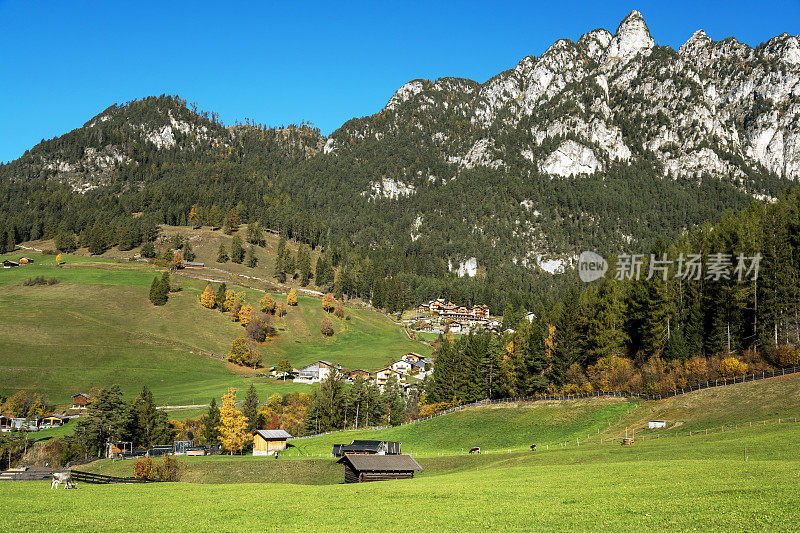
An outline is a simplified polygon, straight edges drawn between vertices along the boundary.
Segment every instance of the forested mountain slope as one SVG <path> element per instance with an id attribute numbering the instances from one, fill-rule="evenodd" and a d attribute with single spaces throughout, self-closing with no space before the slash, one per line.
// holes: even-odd
<path id="1" fill-rule="evenodd" d="M 85 236 L 93 228 L 112 228 L 108 243 L 131 246 L 153 238 L 155 223 L 219 225 L 257 221 L 314 247 L 322 245 L 332 265 L 347 272 L 345 292 L 371 298 L 379 281 L 402 284 L 402 304 L 440 295 L 462 302 L 483 301 L 496 308 L 511 300 L 517 305 L 531 305 L 534 292 L 553 284 L 536 265 L 553 272 L 584 248 L 601 252 L 646 251 L 658 241 L 668 242 L 685 230 L 747 206 L 753 198 L 774 199 L 800 176 L 800 51 L 797 37 L 784 33 L 755 48 L 729 38 L 716 42 L 699 30 L 677 51 L 657 44 L 639 12 L 633 10 L 613 33 L 604 29 L 591 30 L 576 41 L 561 38 L 539 57 L 530 56 L 484 83 L 458 78 L 411 81 L 399 89 L 380 113 L 348 121 L 327 139 L 311 126 L 268 128 L 252 124 L 228 126 L 177 97 L 153 97 L 113 106 L 67 135 L 40 143 L 16 161 L 0 166 L 0 233 L 5 241 L 21 242 L 67 232 Z M 194 205 L 200 218 L 188 220 Z"/>

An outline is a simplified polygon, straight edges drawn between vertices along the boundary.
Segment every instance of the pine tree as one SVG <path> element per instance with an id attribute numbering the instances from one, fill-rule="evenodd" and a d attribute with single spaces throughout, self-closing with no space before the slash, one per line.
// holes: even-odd
<path id="1" fill-rule="evenodd" d="M 247 259 L 246 263 L 249 268 L 254 268 L 256 267 L 258 263 L 258 259 L 254 253 L 254 251 L 252 246 L 251 245 L 248 249 L 247 254 Z"/>
<path id="2" fill-rule="evenodd" d="M 218 308 L 223 312 L 227 311 L 226 305 L 227 289 L 226 285 L 224 282 L 219 285 L 215 296 L 215 300 Z"/>
<path id="3" fill-rule="evenodd" d="M 207 414 L 203 418 L 203 436 L 205 443 L 211 445 L 219 443 L 219 426 L 221 425 L 220 410 L 216 402 L 216 398 L 212 397 Z"/>
<path id="4" fill-rule="evenodd" d="M 206 308 L 213 309 L 216 305 L 216 298 L 214 292 L 210 283 L 206 287 L 204 291 L 201 296 L 201 305 Z"/>
<path id="5" fill-rule="evenodd" d="M 247 428 L 248 433 L 252 433 L 257 428 L 258 413 L 259 399 L 254 385 L 252 383 L 242 405 L 242 414 L 248 419 Z"/>
<path id="6" fill-rule="evenodd" d="M 132 439 L 135 445 L 148 448 L 160 444 L 167 444 L 172 440 L 166 413 L 162 410 L 157 409 L 152 393 L 145 385 L 140 394 L 133 403 L 131 408 L 132 426 Z"/>
<path id="7" fill-rule="evenodd" d="M 311 269 L 310 252 L 307 246 L 303 245 L 299 248 L 297 255 L 297 267 L 300 273 L 300 282 L 301 286 L 306 286 L 309 284 L 312 274 Z"/>
<path id="8" fill-rule="evenodd" d="M 186 243 L 184 246 L 183 257 L 184 260 L 189 262 L 193 262 L 196 258 L 196 256 L 190 244 Z"/>
<path id="9" fill-rule="evenodd" d="M 216 262 L 221 263 L 226 263 L 229 259 L 229 257 L 226 249 L 224 243 L 220 243 L 220 245 L 218 251 Z"/>
<path id="10" fill-rule="evenodd" d="M 140 253 L 143 258 L 148 258 L 150 259 L 155 258 L 156 254 L 154 243 L 151 241 L 147 241 L 142 245 Z"/>
<path id="11" fill-rule="evenodd" d="M 242 242 L 239 235 L 235 235 L 232 240 L 230 258 L 232 262 L 239 264 L 243 262 L 245 255 L 245 251 L 242 246 Z"/>
<path id="12" fill-rule="evenodd" d="M 161 306 L 167 304 L 167 294 L 165 293 L 163 284 L 161 278 L 155 277 L 151 285 L 149 294 L 149 298 L 152 304 L 157 306 Z"/>

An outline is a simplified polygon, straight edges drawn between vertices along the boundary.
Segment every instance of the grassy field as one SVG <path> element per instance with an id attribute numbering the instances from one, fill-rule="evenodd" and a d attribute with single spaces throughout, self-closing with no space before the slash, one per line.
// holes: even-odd
<path id="1" fill-rule="evenodd" d="M 20 388 L 43 393 L 53 402 L 65 403 L 74 392 L 87 391 L 92 387 L 119 384 L 127 395 L 135 394 L 144 384 L 151 388 L 159 403 L 169 405 L 207 403 L 212 396 L 220 396 L 230 385 L 243 389 L 254 383 L 263 398 L 274 392 L 312 391 L 310 386 L 252 376 L 258 372 L 229 365 L 223 360 L 232 340 L 243 332 L 241 327 L 217 311 L 200 307 L 199 296 L 207 282 L 182 278 L 182 291 L 172 294 L 166 307 L 153 307 L 146 296 L 156 270 L 146 263 L 66 255 L 67 265 L 57 268 L 53 256 L 30 254 L 37 263 L 0 271 L 0 311 L 5 318 L 0 324 L 0 393 L 9 394 Z M 350 320 L 334 320 L 336 335 L 325 339 L 318 330 L 323 314 L 319 300 L 302 296 L 297 307 L 290 308 L 285 318 L 275 320 L 278 336 L 259 347 L 265 366 L 286 358 L 298 367 L 322 358 L 349 368 L 375 369 L 408 351 L 430 353 L 430 348 L 407 338 L 403 331 L 377 312 L 347 309 Z M 60 280 L 57 285 L 24 287 L 22 281 L 39 275 Z M 243 289 L 254 305 L 264 293 Z"/>
<path id="2" fill-rule="evenodd" d="M 330 454 L 333 443 L 347 443 L 355 439 L 389 440 L 402 442 L 404 452 L 425 453 L 453 453 L 479 446 L 483 450 L 527 450 L 532 443 L 556 445 L 566 441 L 574 443 L 578 437 L 583 442 L 588 435 L 596 439 L 599 432 L 608 427 L 608 421 L 616 422 L 635 405 L 624 400 L 610 398 L 554 402 L 531 402 L 520 404 L 500 404 L 492 406 L 470 408 L 429 420 L 384 430 L 350 431 L 303 439 L 292 440 L 293 451 L 302 454 Z"/>
<path id="3" fill-rule="evenodd" d="M 630 447 L 598 443 L 546 452 L 420 459 L 424 470 L 415 479 L 362 485 L 314 485 L 318 482 L 344 477 L 340 466 L 329 461 L 310 461 L 242 458 L 227 463 L 233 471 L 254 469 L 265 483 L 221 484 L 80 485 L 78 491 L 50 491 L 48 482 L 22 482 L 0 484 L 0 507 L 10 530 L 39 530 L 61 527 L 91 531 L 141 530 L 173 530 L 178 523 L 185 529 L 218 530 L 316 530 L 467 531 L 492 529 L 537 531 L 612 530 L 796 530 L 800 497 L 796 491 L 800 459 L 793 444 L 800 436 L 798 424 L 786 424 L 646 442 Z M 305 484 L 284 485 L 289 478 Z M 748 462 L 743 461 L 743 448 L 748 447 Z"/>

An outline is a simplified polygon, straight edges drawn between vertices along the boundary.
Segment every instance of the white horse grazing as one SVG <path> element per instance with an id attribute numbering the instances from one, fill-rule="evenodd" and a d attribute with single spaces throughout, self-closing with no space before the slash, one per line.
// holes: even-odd
<path id="1" fill-rule="evenodd" d="M 77 488 L 76 483 L 72 480 L 71 472 L 67 471 L 68 472 L 55 472 L 52 474 L 53 478 L 51 485 L 51 489 L 55 488 L 57 489 L 59 484 L 63 483 L 65 485 L 65 489 L 72 488 Z"/>

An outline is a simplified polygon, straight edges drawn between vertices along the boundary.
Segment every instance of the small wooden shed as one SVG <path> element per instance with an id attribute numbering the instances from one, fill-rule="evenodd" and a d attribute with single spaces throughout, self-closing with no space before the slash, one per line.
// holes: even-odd
<path id="1" fill-rule="evenodd" d="M 345 483 L 351 483 L 413 478 L 415 471 L 422 471 L 421 466 L 409 455 L 375 455 L 347 454 L 337 461 L 345 466 Z"/>
<path id="2" fill-rule="evenodd" d="M 284 430 L 255 430 L 253 433 L 253 456 L 262 456 L 273 455 L 279 451 L 285 450 L 287 446 L 287 439 L 292 437 L 289 433 Z"/>

